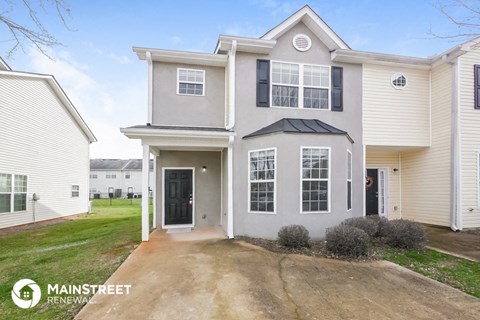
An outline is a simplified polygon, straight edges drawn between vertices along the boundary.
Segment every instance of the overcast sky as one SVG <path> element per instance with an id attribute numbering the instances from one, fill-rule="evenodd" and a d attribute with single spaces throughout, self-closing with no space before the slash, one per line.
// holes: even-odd
<path id="1" fill-rule="evenodd" d="M 13 44 L 8 35 L 8 30 L 0 28 L 0 54 L 14 70 L 53 74 L 99 140 L 91 146 L 91 158 L 141 158 L 140 141 L 126 139 L 120 132 L 118 128 L 145 123 L 147 108 L 147 67 L 145 61 L 139 61 L 132 51 L 132 46 L 203 52 L 213 52 L 219 34 L 253 37 L 259 37 L 302 7 L 306 2 L 273 0 L 217 1 L 94 1 L 66 0 L 72 10 L 67 22 L 72 31 L 67 30 L 55 16 L 53 11 L 42 14 L 46 27 L 65 46 L 53 48 L 50 54 L 55 58 L 53 62 L 31 47 L 18 51 L 10 58 L 6 58 L 6 54 Z M 401 1 L 369 0 L 324 0 L 307 2 L 339 36 L 354 49 L 358 50 L 424 57 L 443 52 L 459 42 L 431 38 L 428 30 L 447 35 L 455 34 L 459 31 L 432 5 L 438 1 L 406 0 Z M 20 22 L 28 21 L 26 13 L 12 5 L 0 10 Z"/>

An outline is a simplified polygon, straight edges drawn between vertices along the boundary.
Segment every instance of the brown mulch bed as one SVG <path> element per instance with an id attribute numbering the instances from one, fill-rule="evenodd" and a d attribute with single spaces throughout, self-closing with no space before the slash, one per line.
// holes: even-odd
<path id="1" fill-rule="evenodd" d="M 236 237 L 235 240 L 240 240 L 263 248 L 272 252 L 286 254 L 297 254 L 324 258 L 345 260 L 349 261 L 364 262 L 378 260 L 382 259 L 382 256 L 377 251 L 377 245 L 374 245 L 372 250 L 370 250 L 369 255 L 356 258 L 347 257 L 336 255 L 327 250 L 326 245 L 324 240 L 310 240 L 310 247 L 296 248 L 287 247 L 279 245 L 277 241 L 260 238 L 254 238 L 243 236 L 240 237 Z"/>

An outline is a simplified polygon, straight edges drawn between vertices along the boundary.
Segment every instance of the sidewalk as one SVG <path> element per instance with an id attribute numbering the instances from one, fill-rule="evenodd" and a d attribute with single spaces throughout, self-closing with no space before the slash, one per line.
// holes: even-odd
<path id="1" fill-rule="evenodd" d="M 425 229 L 428 235 L 428 239 L 427 246 L 461 257 L 480 262 L 480 229 L 470 230 L 466 230 L 458 232 L 453 232 L 450 228 L 437 226 L 425 225 Z"/>

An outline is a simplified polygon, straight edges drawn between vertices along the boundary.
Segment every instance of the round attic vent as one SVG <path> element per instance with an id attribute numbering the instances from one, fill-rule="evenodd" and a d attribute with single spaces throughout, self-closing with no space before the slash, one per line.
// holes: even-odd
<path id="1" fill-rule="evenodd" d="M 302 52 L 306 51 L 310 49 L 312 44 L 311 40 L 307 35 L 303 34 L 297 34 L 293 39 L 292 41 L 293 45 L 298 51 L 302 51 Z"/>

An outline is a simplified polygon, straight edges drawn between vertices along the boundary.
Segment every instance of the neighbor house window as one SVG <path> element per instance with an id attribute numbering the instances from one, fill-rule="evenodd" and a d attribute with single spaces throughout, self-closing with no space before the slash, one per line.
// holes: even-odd
<path id="1" fill-rule="evenodd" d="M 177 88 L 177 94 L 188 95 L 193 95 L 202 96 L 204 95 L 205 77 L 205 70 L 186 69 L 178 68 L 177 71 L 177 79 L 178 83 Z"/>
<path id="2" fill-rule="evenodd" d="M 72 185 L 71 190 L 71 197 L 79 197 L 79 192 L 80 188 L 79 185 Z"/>
<path id="3" fill-rule="evenodd" d="M 106 179 L 116 179 L 116 173 L 114 172 L 106 172 Z"/>
<path id="4" fill-rule="evenodd" d="M 314 148 L 306 147 L 302 149 L 302 175 L 301 179 L 302 189 L 302 205 L 301 212 L 304 213 L 325 212 L 329 212 L 329 188 L 330 148 Z"/>
<path id="5" fill-rule="evenodd" d="M 275 213 L 275 165 L 276 149 L 272 149 L 249 151 L 249 212 L 254 213 Z"/>
<path id="6" fill-rule="evenodd" d="M 95 173 L 91 173 L 90 175 L 90 179 L 97 179 L 98 177 L 99 176 Z"/>
<path id="7" fill-rule="evenodd" d="M 400 73 L 396 73 L 391 76 L 391 82 L 392 86 L 396 89 L 403 89 L 407 84 L 407 79 L 404 74 Z"/>
<path id="8" fill-rule="evenodd" d="M 330 73 L 330 66 L 296 64 L 279 62 L 272 62 L 271 75 L 272 83 L 271 88 L 272 106 L 277 107 L 305 108 L 312 109 L 329 109 Z"/>
<path id="9" fill-rule="evenodd" d="M 348 149 L 347 151 L 347 210 L 350 210 L 352 207 L 352 154 Z"/>
<path id="10" fill-rule="evenodd" d="M 23 175 L 16 175 L 0 173 L 0 213 L 7 212 L 25 211 L 27 207 L 27 176 Z"/>
<path id="11" fill-rule="evenodd" d="M 130 179 L 131 175 L 130 172 L 126 172 L 125 175 L 125 179 Z"/>

